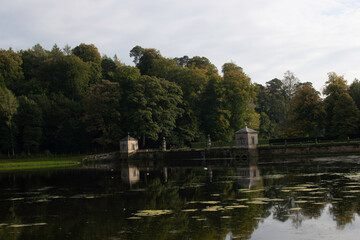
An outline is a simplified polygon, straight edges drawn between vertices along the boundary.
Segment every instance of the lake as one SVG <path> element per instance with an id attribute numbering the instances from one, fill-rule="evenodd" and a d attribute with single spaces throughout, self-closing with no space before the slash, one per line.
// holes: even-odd
<path id="1" fill-rule="evenodd" d="M 81 167 L 51 170 L 0 172 L 0 239 L 8 240 L 33 239 L 115 240 L 120 239 L 227 239 L 354 239 L 360 235 L 360 156 L 337 156 L 318 158 L 288 159 L 244 162 L 235 159 L 215 160 L 189 160 L 177 162 L 132 162 L 87 164 Z"/>

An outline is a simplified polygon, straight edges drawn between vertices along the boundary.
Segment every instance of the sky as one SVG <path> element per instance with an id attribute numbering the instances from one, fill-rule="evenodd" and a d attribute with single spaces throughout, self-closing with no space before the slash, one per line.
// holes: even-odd
<path id="1" fill-rule="evenodd" d="M 164 57 L 201 56 L 207 57 L 221 71 L 221 67 L 224 63 L 233 62 L 240 66 L 253 82 L 263 84 L 275 78 L 283 79 L 284 74 L 288 69 L 303 82 L 312 82 L 314 87 L 320 92 L 324 86 L 329 72 L 334 72 L 345 77 L 349 84 L 356 78 L 360 78 L 360 0 L 354 0 L 241 0 L 86 0 L 0 0 L 0 48 L 18 50 L 31 48 L 38 43 L 49 50 L 56 44 L 62 49 L 67 43 L 73 48 L 81 43 L 94 44 L 102 55 L 112 56 L 116 54 L 123 63 L 133 65 L 129 52 L 136 45 L 159 50 Z"/>

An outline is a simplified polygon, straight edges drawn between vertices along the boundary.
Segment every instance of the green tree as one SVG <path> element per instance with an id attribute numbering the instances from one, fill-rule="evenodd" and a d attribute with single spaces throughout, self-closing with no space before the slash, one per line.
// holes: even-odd
<path id="1" fill-rule="evenodd" d="M 188 144 L 195 139 L 200 137 L 200 126 L 201 122 L 200 118 L 201 112 L 202 106 L 201 108 L 202 95 L 209 80 L 209 77 L 203 70 L 196 68 L 181 67 L 174 70 L 167 78 L 169 81 L 173 81 L 181 87 L 183 94 L 183 101 L 181 107 L 184 111 L 184 113 L 178 120 L 176 124 L 177 127 L 175 133 L 177 139 L 178 139 L 177 144 L 181 145 L 185 143 Z"/>
<path id="2" fill-rule="evenodd" d="M 21 67 L 22 63 L 22 60 L 20 54 L 15 52 L 11 49 L 7 50 L 0 49 L 0 72 L 5 80 L 5 83 L 8 89 L 12 90 L 14 93 L 18 89 L 20 84 L 24 77 L 24 75 Z"/>
<path id="3" fill-rule="evenodd" d="M 360 108 L 360 81 L 357 79 L 356 78 L 350 86 L 349 89 L 349 93 L 351 97 L 352 97 L 356 104 L 359 110 Z"/>
<path id="4" fill-rule="evenodd" d="M 44 132 L 46 142 L 44 142 L 44 148 L 56 152 L 76 152 L 83 151 L 85 146 L 87 146 L 87 141 L 85 127 L 82 121 L 82 109 L 81 102 L 70 99 L 60 93 L 52 93 L 49 98 L 50 104 L 49 112 L 44 121 L 46 132 Z M 46 99 L 43 99 L 45 107 L 46 109 Z"/>
<path id="5" fill-rule="evenodd" d="M 155 60 L 163 58 L 158 50 L 150 48 L 146 48 L 142 53 L 141 57 L 140 57 L 136 66 L 140 71 L 142 75 L 146 75 L 153 76 L 152 71 L 153 67 L 154 69 L 154 64 Z"/>
<path id="6" fill-rule="evenodd" d="M 110 58 L 106 56 L 103 56 L 101 63 L 102 71 L 102 79 L 104 79 L 112 81 L 114 76 L 114 72 L 116 68 L 116 63 Z"/>
<path id="7" fill-rule="evenodd" d="M 102 80 L 102 82 L 90 86 L 83 99 L 84 115 L 83 120 L 86 125 L 86 130 L 90 135 L 93 142 L 98 145 L 104 148 L 111 146 L 117 146 L 119 140 L 124 133 L 121 128 L 120 100 L 121 98 L 120 87 L 119 83 L 106 80 Z"/>
<path id="8" fill-rule="evenodd" d="M 41 81 L 44 87 L 50 92 L 56 93 L 60 93 L 71 99 L 76 100 L 80 100 L 82 95 L 86 90 L 89 83 L 89 77 L 91 74 L 91 70 L 89 69 L 89 65 L 84 62 L 78 57 L 73 55 L 67 56 L 62 56 L 58 58 L 51 58 L 46 60 L 43 64 L 41 72 Z"/>
<path id="9" fill-rule="evenodd" d="M 96 46 L 92 44 L 87 44 L 81 43 L 79 46 L 75 47 L 72 51 L 73 54 L 77 56 L 89 65 L 90 72 L 89 77 L 89 83 L 92 84 L 100 81 L 102 76 L 101 61 L 102 61 L 101 56 Z"/>
<path id="10" fill-rule="evenodd" d="M 143 56 L 145 49 L 138 45 L 136 46 L 131 50 L 129 55 L 131 56 L 129 57 L 134 57 L 134 58 L 133 62 L 137 65 L 139 62 L 141 57 Z"/>
<path id="11" fill-rule="evenodd" d="M 347 92 L 342 92 L 338 97 L 337 101 L 336 101 L 333 109 L 332 124 L 332 134 L 336 136 L 343 137 L 348 137 L 348 136 L 359 132 L 360 116 L 359 110 L 356 105 L 354 101 L 351 97 Z"/>
<path id="12" fill-rule="evenodd" d="M 137 137 L 142 137 L 144 146 L 146 137 L 152 140 L 157 140 L 160 135 L 168 137 L 175 126 L 176 120 L 182 113 L 182 109 L 178 107 L 182 100 L 182 92 L 179 86 L 166 80 L 148 76 L 142 76 L 135 81 L 131 83 L 131 93 L 128 97 L 129 111 L 127 114 L 128 118 L 128 126 L 132 126 L 131 131 L 135 133 Z"/>
<path id="13" fill-rule="evenodd" d="M 48 85 L 41 81 L 42 80 L 41 76 L 45 61 L 49 58 L 50 53 L 41 47 L 41 45 L 37 44 L 33 48 L 24 51 L 20 51 L 22 60 L 22 67 L 24 74 L 24 80 L 17 92 L 18 95 L 39 94 L 46 94 L 48 90 Z M 51 57 L 55 57 L 54 53 Z"/>
<path id="14" fill-rule="evenodd" d="M 296 94 L 293 98 L 292 103 L 290 109 L 290 113 L 289 117 L 291 124 L 298 132 L 302 132 L 302 135 L 307 137 L 310 136 L 318 136 L 322 134 L 324 125 L 324 122 L 326 114 L 323 103 L 320 97 L 320 93 L 315 90 L 311 83 L 302 86 L 296 93 Z"/>
<path id="15" fill-rule="evenodd" d="M 256 94 L 254 85 L 252 85 L 251 80 L 247 75 L 243 72 L 241 67 L 239 67 L 232 63 L 228 63 L 223 66 L 223 71 L 224 77 L 223 84 L 225 92 L 224 94 L 226 106 L 230 113 L 230 126 L 233 132 L 238 130 L 245 125 L 245 121 L 251 121 L 251 119 L 255 120 L 254 116 L 255 112 L 253 109 L 250 109 L 252 100 L 254 99 Z M 258 124 L 247 122 L 249 125 L 253 124 L 258 126 Z"/>
<path id="16" fill-rule="evenodd" d="M 4 119 L 6 124 L 9 129 L 9 134 L 8 139 L 10 143 L 9 146 L 13 156 L 15 155 L 14 135 L 13 132 L 13 118 L 14 116 L 17 112 L 19 104 L 17 99 L 13 93 L 8 89 L 5 87 L 0 87 L 0 113 Z"/>
<path id="17" fill-rule="evenodd" d="M 326 135 L 334 135 L 333 129 L 334 129 L 333 125 L 334 109 L 336 103 L 339 99 L 340 95 L 348 91 L 348 87 L 347 82 L 344 78 L 343 76 L 339 76 L 335 73 L 334 72 L 330 72 L 329 74 L 328 72 L 328 80 L 325 87 L 323 91 L 323 94 L 327 96 L 326 97 L 324 101 L 326 114 Z"/>
<path id="18" fill-rule="evenodd" d="M 223 140 L 227 141 L 233 138 L 231 136 L 230 124 L 231 112 L 226 107 L 225 90 L 222 83 L 223 79 L 219 76 L 213 75 L 210 79 L 202 95 L 201 114 L 201 125 L 204 135 L 210 134 L 212 140 Z"/>
<path id="19" fill-rule="evenodd" d="M 270 119 L 265 112 L 261 112 L 260 115 L 260 120 L 259 133 L 260 137 L 267 139 L 268 139 L 273 135 L 274 127 L 274 126 L 270 120 Z"/>
<path id="20" fill-rule="evenodd" d="M 20 96 L 19 99 L 19 107 L 17 113 L 15 117 L 16 124 L 19 132 L 18 137 L 20 141 L 19 145 L 22 146 L 22 149 L 27 152 L 28 155 L 31 155 L 31 152 L 37 152 L 41 144 L 42 130 L 42 113 L 41 109 L 35 101 L 26 97 L 27 96 Z"/>

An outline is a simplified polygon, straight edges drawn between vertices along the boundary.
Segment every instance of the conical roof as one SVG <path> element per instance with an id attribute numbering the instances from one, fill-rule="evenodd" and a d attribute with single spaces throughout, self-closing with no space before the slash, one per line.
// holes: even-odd
<path id="1" fill-rule="evenodd" d="M 235 134 L 240 133 L 256 133 L 258 132 L 254 130 L 249 128 L 246 126 L 244 126 L 246 127 L 242 129 L 234 133 L 237 133 Z"/>

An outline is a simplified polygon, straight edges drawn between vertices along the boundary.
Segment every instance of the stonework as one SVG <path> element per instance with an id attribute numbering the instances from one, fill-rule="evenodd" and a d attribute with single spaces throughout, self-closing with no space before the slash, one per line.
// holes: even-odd
<path id="1" fill-rule="evenodd" d="M 253 130 L 254 129 L 247 128 L 247 126 L 244 128 L 236 132 L 235 135 L 236 146 L 237 148 L 241 148 L 252 149 L 257 147 L 258 143 L 258 135 L 257 131 Z"/>
<path id="2" fill-rule="evenodd" d="M 134 138 L 133 138 L 128 135 L 128 136 L 120 140 L 120 153 L 125 153 L 129 154 L 132 153 L 137 152 L 138 148 L 138 140 Z"/>

